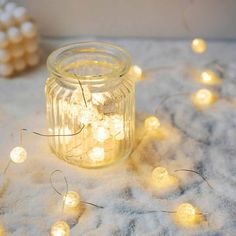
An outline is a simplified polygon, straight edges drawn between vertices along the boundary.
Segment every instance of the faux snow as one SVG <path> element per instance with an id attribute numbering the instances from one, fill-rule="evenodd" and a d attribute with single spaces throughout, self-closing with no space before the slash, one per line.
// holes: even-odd
<path id="1" fill-rule="evenodd" d="M 82 169 L 68 164 L 57 158 L 50 152 L 46 138 L 24 133 L 23 142 L 28 154 L 28 160 L 22 164 L 11 164 L 3 183 L 1 174 L 0 187 L 0 222 L 10 236 L 42 236 L 49 234 L 51 225 L 56 221 L 64 218 L 71 227 L 71 235 L 101 236 L 148 236 L 219 235 L 236 235 L 236 77 L 236 42 L 208 42 L 208 51 L 202 55 L 195 55 L 190 48 L 190 41 L 159 41 L 147 39 L 104 39 L 118 44 L 125 48 L 131 53 L 134 64 L 138 64 L 145 72 L 145 79 L 136 83 L 136 91 L 136 148 L 128 159 L 106 168 L 92 170 Z M 10 150 L 19 144 L 19 130 L 23 128 L 44 133 L 47 132 L 46 125 L 45 109 L 44 86 L 47 76 L 47 70 L 45 64 L 37 69 L 21 75 L 12 80 L 0 79 L 0 164 L 2 172 L 8 161 Z M 215 87 L 207 86 L 219 94 L 219 100 L 207 109 L 200 111 L 194 107 L 188 95 L 176 96 L 159 105 L 161 101 L 165 96 L 181 93 L 190 93 L 206 86 L 195 81 L 190 75 L 194 69 L 201 69 L 214 60 L 218 60 L 224 69 L 222 84 Z M 82 200 L 104 206 L 103 210 L 86 204 L 82 213 L 61 214 L 62 199 L 52 188 L 50 184 L 50 173 L 55 169 L 62 170 L 69 183 L 69 190 L 78 192 Z M 187 230 L 176 224 L 171 213 L 165 213 L 159 211 L 172 211 L 182 202 L 188 202 L 200 209 L 205 215 L 208 224 L 203 224 Z M 148 179 L 154 166 L 163 166 L 180 180 L 178 188 L 165 194 L 161 194 L 148 184 Z M 158 136 L 149 135 L 144 131 L 143 122 L 148 115 L 155 115 L 155 111 L 162 124 L 162 133 Z M 213 188 L 212 190 L 197 174 L 174 171 L 182 168 L 196 170 L 206 177 Z M 55 184 L 61 191 L 65 190 L 64 178 L 58 175 L 55 179 Z M 72 41 L 56 41 L 52 40 L 44 43 L 49 47 L 55 47 Z"/>

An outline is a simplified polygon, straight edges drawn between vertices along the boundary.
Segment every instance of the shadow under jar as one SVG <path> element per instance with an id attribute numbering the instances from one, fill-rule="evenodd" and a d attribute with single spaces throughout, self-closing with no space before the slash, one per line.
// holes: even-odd
<path id="1" fill-rule="evenodd" d="M 129 155 L 132 149 L 134 138 L 135 106 L 134 101 L 134 79 L 130 78 L 129 72 L 130 64 L 130 56 L 125 50 L 112 44 L 96 42 L 87 42 L 68 45 L 56 50 L 49 57 L 47 63 L 49 74 L 45 89 L 47 108 L 47 115 L 49 126 L 50 142 L 50 146 L 52 150 L 57 156 L 66 161 L 75 165 L 88 168 L 94 168 L 108 165 Z"/>

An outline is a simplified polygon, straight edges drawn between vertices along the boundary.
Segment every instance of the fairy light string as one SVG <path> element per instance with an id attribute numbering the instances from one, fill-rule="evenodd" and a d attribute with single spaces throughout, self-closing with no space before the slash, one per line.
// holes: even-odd
<path id="1" fill-rule="evenodd" d="M 78 198 L 74 191 L 69 191 L 69 187 L 67 179 L 61 170 L 54 170 L 50 175 L 50 184 L 52 188 L 56 193 L 62 197 L 62 214 L 64 214 L 65 204 L 66 206 L 66 198 L 69 192 L 71 193 L 70 197 L 74 198 Z M 209 214 L 199 212 L 195 207 L 188 203 L 184 203 L 179 205 L 177 209 L 172 211 L 164 210 L 154 211 L 156 210 L 145 211 L 139 214 L 145 214 L 161 212 L 171 214 L 176 214 L 178 217 L 183 218 L 189 223 L 193 223 L 196 215 L 200 215 L 203 216 Z M 46 134 L 34 131 L 24 128 L 20 130 L 20 146 L 15 148 L 23 148 L 23 136 L 25 132 L 33 134 L 38 136 L 45 137 L 66 137 L 75 136 L 81 133 L 85 126 L 82 124 L 80 129 L 76 132 L 71 134 Z M 140 144 L 145 136 L 150 132 L 157 131 L 161 125 L 161 123 L 157 116 L 148 117 L 145 121 L 145 134 L 141 139 L 136 146 L 136 150 Z M 23 154 L 24 154 L 23 150 L 16 149 L 18 150 L 12 154 L 12 155 L 3 171 L 4 176 L 6 174 L 12 162 L 19 163 L 23 163 L 26 159 Z M 51 232 L 51 236 L 61 235 L 57 232 L 63 232 L 59 230 L 65 230 L 68 234 L 69 230 L 67 223 L 63 221 L 59 221 L 52 225 Z M 63 177 L 65 184 L 65 191 L 61 192 L 57 189 L 53 180 L 54 175 L 60 173 Z M 188 96 L 194 93 L 186 92 L 165 96 L 159 103 L 154 113 L 157 115 L 157 109 L 161 106 L 171 98 L 182 96 Z M 189 169 L 183 168 L 174 170 L 174 172 L 190 172 L 199 176 L 205 181 L 209 188 L 214 189 L 205 176 L 203 176 L 200 172 Z M 76 74 L 74 74 L 78 81 L 80 87 L 84 102 L 84 103 L 87 108 L 87 103 L 86 98 L 82 84 Z M 86 204 L 100 209 L 104 209 L 104 207 L 90 202 L 84 201 L 77 199 L 79 203 Z M 216 66 L 219 71 L 223 74 L 226 70 L 216 61 L 214 61 L 208 64 Z M 142 70 L 138 65 L 135 69 L 138 76 L 142 76 Z M 16 156 L 22 154 L 22 159 L 17 159 L 11 158 Z M 202 50 L 204 52 L 206 48 Z M 25 156 L 27 157 L 27 152 Z M 18 160 L 16 162 L 13 160 Z M 70 235 L 66 234 L 64 235 Z"/>
<path id="2" fill-rule="evenodd" d="M 191 172 L 198 175 L 199 176 L 204 180 L 202 181 L 205 181 L 208 186 L 212 189 L 215 189 L 213 187 L 209 182 L 206 177 L 205 177 L 199 172 L 194 170 L 188 169 L 176 169 L 178 170 L 174 170 L 174 172 Z"/>
<path id="3" fill-rule="evenodd" d="M 82 201 L 81 202 L 80 197 L 78 193 L 74 191 L 69 191 L 69 187 L 67 179 L 61 170 L 55 170 L 51 172 L 50 177 L 50 184 L 52 188 L 56 193 L 62 197 L 62 209 L 61 214 L 62 212 L 62 217 L 60 218 L 64 219 L 63 218 L 65 207 L 77 209 L 78 208 L 80 203 L 91 205 L 91 206 L 99 208 L 105 208 L 103 207 L 93 203 Z M 60 235 L 65 236 L 69 236 L 70 234 L 70 227 L 67 222 L 63 220 L 59 220 L 54 223 L 51 227 L 50 234 L 52 236 L 56 236 Z M 53 178 L 55 174 L 61 174 L 65 183 L 65 192 L 60 192 L 56 187 L 54 183 Z"/>
<path id="4" fill-rule="evenodd" d="M 63 197 L 63 202 L 65 202 L 65 197 L 69 191 L 69 187 L 67 179 L 61 170 L 54 170 L 50 175 L 50 184 L 54 191 L 59 195 Z M 56 173 L 60 173 L 63 177 L 66 187 L 66 190 L 64 194 L 58 190 L 55 186 L 54 182 L 53 181 L 53 177 Z M 105 207 L 91 202 L 80 200 L 81 203 L 89 205 L 102 209 Z M 64 210 L 64 203 L 63 205 L 63 212 Z"/>

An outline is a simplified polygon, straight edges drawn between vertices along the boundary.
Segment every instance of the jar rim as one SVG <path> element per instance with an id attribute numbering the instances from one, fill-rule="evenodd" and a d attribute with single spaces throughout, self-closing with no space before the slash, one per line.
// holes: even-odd
<path id="1" fill-rule="evenodd" d="M 119 46 L 115 45 L 111 43 L 95 41 L 89 41 L 87 42 L 81 42 L 69 44 L 61 47 L 53 51 L 48 57 L 47 62 L 47 66 L 50 72 L 56 76 L 63 79 L 67 78 L 68 82 L 72 82 L 76 79 L 78 83 L 78 78 L 81 83 L 85 82 L 94 83 L 103 83 L 104 80 L 122 77 L 129 71 L 131 64 L 131 59 L 130 55 L 126 50 Z M 97 53 L 95 52 L 104 53 L 109 52 L 119 60 L 119 64 L 118 68 L 115 68 L 111 71 L 106 73 L 90 75 L 80 75 L 63 70 L 59 65 L 62 60 L 62 56 L 74 49 L 78 49 L 82 52 L 92 52 Z"/>

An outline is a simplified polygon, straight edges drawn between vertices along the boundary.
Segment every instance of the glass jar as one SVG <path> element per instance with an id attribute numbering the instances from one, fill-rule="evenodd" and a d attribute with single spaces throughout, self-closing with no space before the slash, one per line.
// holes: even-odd
<path id="1" fill-rule="evenodd" d="M 112 44 L 96 42 L 87 42 L 68 45 L 56 50 L 49 56 L 47 63 L 49 75 L 45 88 L 49 129 L 51 150 L 59 157 L 68 162 L 82 167 L 91 168 L 104 166 L 126 157 L 130 154 L 133 145 L 134 137 L 135 107 L 134 102 L 134 82 L 129 73 L 130 63 L 131 63 L 129 54 L 123 49 Z"/>

